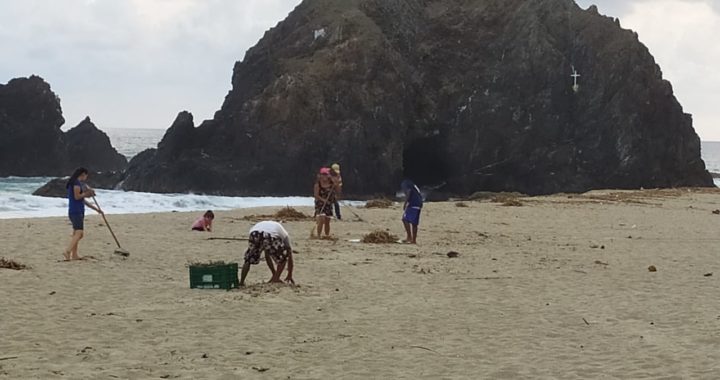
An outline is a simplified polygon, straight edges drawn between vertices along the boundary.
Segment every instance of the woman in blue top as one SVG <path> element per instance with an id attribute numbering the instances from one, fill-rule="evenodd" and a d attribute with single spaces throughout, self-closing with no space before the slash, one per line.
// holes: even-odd
<path id="1" fill-rule="evenodd" d="M 66 184 L 69 203 L 68 215 L 73 227 L 73 234 L 69 245 L 63 254 L 66 261 L 73 260 L 79 260 L 82 258 L 78 256 L 78 249 L 79 241 L 83 238 L 85 205 L 86 205 L 97 212 L 102 214 L 101 210 L 84 199 L 95 196 L 95 191 L 83 183 L 88 179 L 88 170 L 84 168 L 77 168 Z"/>
<path id="2" fill-rule="evenodd" d="M 420 215 L 423 204 L 423 199 L 419 189 L 411 180 L 406 180 L 401 183 L 401 188 L 407 198 L 403 207 L 404 211 L 402 219 L 407 235 L 406 239 L 403 241 L 406 243 L 416 244 L 417 240 L 418 228 L 420 220 Z"/>

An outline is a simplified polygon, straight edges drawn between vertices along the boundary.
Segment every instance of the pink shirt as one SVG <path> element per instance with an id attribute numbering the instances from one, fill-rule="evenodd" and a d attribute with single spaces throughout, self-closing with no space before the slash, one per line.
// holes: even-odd
<path id="1" fill-rule="evenodd" d="M 205 230 L 206 227 L 211 229 L 212 225 L 212 221 L 210 218 L 206 218 L 202 216 L 196 220 L 192 225 L 192 229 L 198 229 Z"/>

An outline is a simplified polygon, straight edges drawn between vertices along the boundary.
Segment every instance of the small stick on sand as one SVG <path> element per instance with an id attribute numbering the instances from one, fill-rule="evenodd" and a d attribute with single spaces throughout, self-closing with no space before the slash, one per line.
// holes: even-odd
<path id="1" fill-rule="evenodd" d="M 9 357 L 4 357 L 0 358 L 0 361 L 15 359 L 17 359 L 20 357 L 16 356 L 13 356 Z"/>
<path id="2" fill-rule="evenodd" d="M 584 317 L 582 318 L 585 323 L 585 324 L 589 326 L 590 324 Z"/>
<path id="3" fill-rule="evenodd" d="M 409 347 L 412 348 L 416 348 L 421 349 L 435 353 L 439 355 L 443 355 L 442 354 L 432 349 L 421 346 L 415 345 L 413 345 Z"/>

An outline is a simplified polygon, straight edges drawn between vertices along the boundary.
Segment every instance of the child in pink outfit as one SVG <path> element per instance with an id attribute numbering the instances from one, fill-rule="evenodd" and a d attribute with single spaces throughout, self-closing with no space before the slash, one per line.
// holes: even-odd
<path id="1" fill-rule="evenodd" d="M 203 231 L 212 232 L 212 224 L 214 217 L 214 213 L 209 209 L 203 216 L 199 218 L 193 223 L 192 228 L 193 231 Z"/>

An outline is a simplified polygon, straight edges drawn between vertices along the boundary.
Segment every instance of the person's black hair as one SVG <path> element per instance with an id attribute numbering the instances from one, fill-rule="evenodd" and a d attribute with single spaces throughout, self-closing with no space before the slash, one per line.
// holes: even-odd
<path id="1" fill-rule="evenodd" d="M 212 210 L 208 210 L 204 215 L 204 217 L 211 217 L 209 218 L 214 219 L 214 214 Z"/>
<path id="2" fill-rule="evenodd" d="M 84 174 L 88 174 L 89 172 L 86 168 L 80 167 L 78 167 L 71 176 L 66 184 L 66 188 L 70 188 L 73 185 L 80 175 Z"/>
<path id="3" fill-rule="evenodd" d="M 404 192 L 406 192 L 414 190 L 416 186 L 414 182 L 412 180 L 406 179 L 402 181 L 401 186 L 401 190 Z"/>

